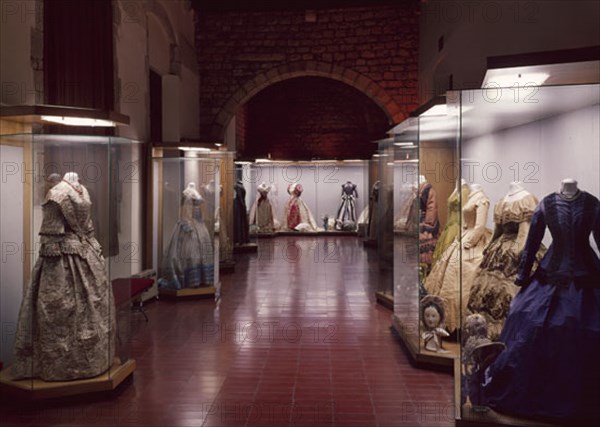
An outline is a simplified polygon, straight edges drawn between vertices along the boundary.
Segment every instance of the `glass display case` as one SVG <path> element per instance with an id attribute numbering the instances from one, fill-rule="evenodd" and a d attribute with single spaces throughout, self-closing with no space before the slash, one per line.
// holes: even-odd
<path id="1" fill-rule="evenodd" d="M 415 111 L 412 116 L 397 126 L 392 131 L 394 142 L 389 144 L 393 157 L 394 205 L 393 229 L 394 245 L 394 268 L 393 291 L 394 309 L 393 324 L 414 359 L 418 363 L 444 366 L 451 369 L 459 353 L 456 333 L 450 335 L 444 328 L 444 314 L 440 299 L 436 294 L 435 279 L 440 271 L 458 277 L 458 272 L 447 271 L 439 260 L 446 247 L 455 241 L 459 229 L 458 186 L 458 152 L 457 148 L 458 114 L 446 110 L 446 98 L 440 97 L 432 100 Z"/>
<path id="2" fill-rule="evenodd" d="M 153 153 L 153 163 L 154 199 L 153 214 L 155 227 L 153 247 L 154 264 L 156 271 L 160 296 L 180 298 L 204 296 L 214 296 L 218 299 L 220 291 L 219 268 L 219 235 L 215 233 L 215 228 L 220 225 L 217 220 L 220 206 L 221 176 L 218 159 L 207 150 L 154 148 Z"/>
<path id="3" fill-rule="evenodd" d="M 393 222 L 394 208 L 394 164 L 395 148 L 392 137 L 383 140 L 377 141 L 378 147 L 378 152 L 375 156 L 378 162 L 378 170 L 377 175 L 378 179 L 372 189 L 372 205 L 373 211 L 370 224 L 371 234 L 376 236 L 376 245 L 380 279 L 377 284 L 376 297 L 378 302 L 391 309 L 393 308 L 393 271 L 395 255 L 394 250 Z"/>
<path id="4" fill-rule="evenodd" d="M 598 306 L 600 299 L 600 261 L 597 254 L 600 241 L 600 134 L 600 84 L 558 86 L 516 85 L 448 93 L 448 109 L 457 112 L 460 119 L 460 174 L 471 190 L 463 204 L 459 244 L 461 248 L 451 260 L 460 272 L 460 281 L 440 276 L 438 293 L 445 303 L 447 324 L 461 329 L 461 358 L 456 364 L 457 415 L 458 424 L 515 425 L 593 425 L 600 414 L 600 372 L 596 366 L 600 355 L 600 320 Z"/>
<path id="5" fill-rule="evenodd" d="M 274 232 L 279 233 L 339 234 L 358 235 L 358 221 L 368 203 L 368 161 L 362 160 L 293 162 L 281 161 L 257 161 L 253 163 L 239 163 L 238 174 L 246 191 L 246 205 L 249 209 L 250 229 L 252 233 L 270 235 Z M 263 201 L 268 202 L 269 207 L 260 212 Z"/>
<path id="6" fill-rule="evenodd" d="M 0 386 L 8 391 L 31 398 L 48 398 L 113 389 L 135 370 L 135 361 L 130 357 L 131 276 L 141 270 L 140 185 L 140 146 L 127 138 L 111 137 L 30 134 L 0 135 L 0 156 L 2 160 L 2 179 L 0 183 L 0 239 L 2 243 L 2 262 L 0 268 L 0 314 L 3 327 L 0 359 L 5 369 L 0 374 Z"/>
<path id="7" fill-rule="evenodd" d="M 222 273 L 230 273 L 234 271 L 235 267 L 235 262 L 233 253 L 234 245 L 234 220 L 233 211 L 235 172 L 235 168 L 234 161 L 235 153 L 231 151 L 217 150 L 207 150 L 202 152 L 203 157 L 214 159 L 217 163 L 220 181 L 220 190 L 215 217 L 215 233 L 218 237 L 217 241 L 219 256 L 219 271 Z"/>

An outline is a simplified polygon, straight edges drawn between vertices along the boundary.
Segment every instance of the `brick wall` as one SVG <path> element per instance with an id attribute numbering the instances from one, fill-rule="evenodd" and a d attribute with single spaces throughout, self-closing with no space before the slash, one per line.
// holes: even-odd
<path id="1" fill-rule="evenodd" d="M 240 107 L 260 91 L 277 82 L 295 77 L 310 76 L 324 77 L 343 82 L 359 90 L 381 108 L 390 124 L 399 122 L 417 106 L 417 85 L 418 5 L 417 1 L 399 0 L 398 6 L 375 6 L 371 8 L 322 9 L 311 12 L 301 11 L 229 12 L 196 12 L 196 38 L 200 75 L 200 133 L 204 140 L 222 140 L 225 128 Z"/>
<path id="2" fill-rule="evenodd" d="M 377 145 L 370 142 L 383 136 L 389 128 L 388 119 L 383 111 L 365 95 L 348 85 L 329 79 L 318 77 L 300 77 L 273 84 L 256 95 L 241 110 L 247 111 L 247 130 L 243 137 L 244 145 L 238 144 L 238 156 L 245 159 L 264 158 L 270 154 L 273 159 L 293 159 L 300 160 L 344 158 L 368 158 L 376 151 Z M 239 142 L 242 135 L 238 135 Z"/>

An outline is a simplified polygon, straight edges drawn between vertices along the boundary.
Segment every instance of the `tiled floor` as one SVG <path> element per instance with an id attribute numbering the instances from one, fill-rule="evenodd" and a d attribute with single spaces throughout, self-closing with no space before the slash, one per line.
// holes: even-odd
<path id="1" fill-rule="evenodd" d="M 209 300 L 174 302 L 163 300 L 146 306 L 150 321 L 146 324 L 141 316 L 135 316 L 132 354 L 138 364 L 133 381 L 113 396 L 99 400 L 18 406 L 3 404 L 0 425 L 63 426 L 97 425 L 108 426 L 312 426 L 454 426 L 453 383 L 451 375 L 413 369 L 390 330 L 390 312 L 374 302 L 374 291 L 380 284 L 377 262 L 355 237 L 280 237 L 272 240 L 261 240 L 258 254 L 243 256 L 237 264 L 235 274 L 222 276 L 222 300 L 217 304 Z"/>

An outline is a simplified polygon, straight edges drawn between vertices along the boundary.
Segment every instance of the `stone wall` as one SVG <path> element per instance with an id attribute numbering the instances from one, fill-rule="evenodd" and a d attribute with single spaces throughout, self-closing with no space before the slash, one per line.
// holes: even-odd
<path id="1" fill-rule="evenodd" d="M 414 1 L 400 1 L 396 6 L 377 6 L 369 8 L 323 9 L 312 11 L 214 12 L 196 11 L 196 44 L 200 73 L 200 133 L 202 139 L 222 141 L 226 126 L 242 105 L 263 89 L 275 83 L 294 77 L 317 76 L 340 81 L 357 89 L 373 101 L 386 115 L 390 125 L 404 119 L 417 105 L 418 2 Z"/>

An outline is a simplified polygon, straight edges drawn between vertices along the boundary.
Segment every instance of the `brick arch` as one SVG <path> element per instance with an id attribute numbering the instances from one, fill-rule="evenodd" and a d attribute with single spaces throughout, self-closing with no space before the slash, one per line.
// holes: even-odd
<path id="1" fill-rule="evenodd" d="M 273 84 L 289 79 L 299 77 L 323 77 L 339 81 L 353 87 L 371 99 L 386 115 L 391 124 L 401 122 L 406 116 L 393 98 L 378 84 L 366 76 L 348 68 L 341 67 L 331 63 L 312 61 L 299 61 L 278 66 L 257 75 L 242 86 L 223 104 L 212 125 L 210 133 L 211 138 L 223 142 L 226 127 L 234 116 L 240 106 L 244 104 L 260 91 Z"/>

